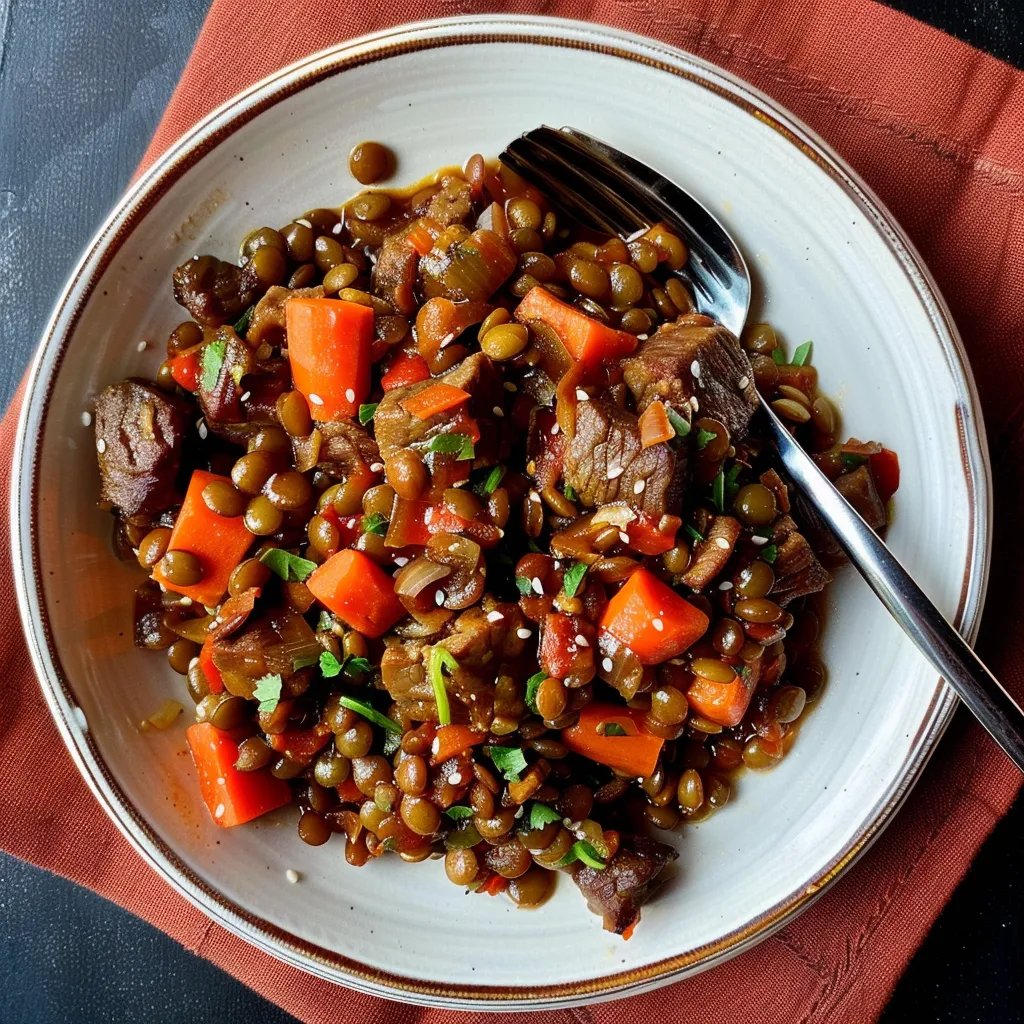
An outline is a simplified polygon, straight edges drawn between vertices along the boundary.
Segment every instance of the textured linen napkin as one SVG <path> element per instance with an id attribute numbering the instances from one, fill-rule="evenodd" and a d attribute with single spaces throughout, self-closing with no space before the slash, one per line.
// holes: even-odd
<path id="1" fill-rule="evenodd" d="M 909 233 L 936 277 L 964 337 L 981 394 L 995 467 L 996 523 L 991 595 L 978 647 L 989 666 L 1018 697 L 1024 695 L 1024 594 L 1017 574 L 1022 561 L 1018 529 L 1024 505 L 1024 261 L 1024 77 L 1014 69 L 898 13 L 864 0 L 596 0 L 512 1 L 505 4 L 384 0 L 375 5 L 342 5 L 333 0 L 215 0 L 187 68 L 144 160 L 144 167 L 213 107 L 283 65 L 354 35 L 425 17 L 499 11 L 570 16 L 644 32 L 704 57 L 760 87 L 822 134 L 867 180 Z M 630 1017 L 660 1022 L 863 1022 L 876 1018 L 909 960 L 990 830 L 1015 796 L 1020 779 L 993 744 L 961 712 L 902 812 L 868 854 L 812 908 L 754 949 L 705 974 L 633 1000 L 544 1014 L 530 1021 L 604 1024 Z M 283 965 L 219 928 L 148 870 L 97 805 L 74 768 L 46 711 L 19 631 L 10 628 L 0 636 L 0 664 L 5 714 L 0 717 L 0 845 L 9 852 L 79 882 L 124 906 L 307 1022 L 449 1022 L 458 1016 L 450 1011 L 424 1010 L 353 993 Z M 0 605 L 6 622 L 16 622 L 7 528 L 0 530 Z M 0 427 L 3 485 L 6 489 L 20 392 Z M 39 764 L 47 765 L 47 788 L 37 786 Z"/>

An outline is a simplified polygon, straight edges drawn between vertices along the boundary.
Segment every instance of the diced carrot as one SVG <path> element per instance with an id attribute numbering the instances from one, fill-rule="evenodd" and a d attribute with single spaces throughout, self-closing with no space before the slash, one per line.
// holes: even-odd
<path id="1" fill-rule="evenodd" d="M 423 224 L 418 223 L 411 226 L 406 233 L 405 238 L 409 245 L 421 256 L 425 255 L 430 252 L 433 247 L 434 241 L 433 237 Z"/>
<path id="2" fill-rule="evenodd" d="M 639 425 L 642 447 L 647 448 L 659 443 L 665 442 L 674 437 L 676 433 L 669 420 L 666 407 L 659 399 L 650 403 L 639 418 Z"/>
<path id="3" fill-rule="evenodd" d="M 625 928 L 621 934 L 622 940 L 627 941 L 631 938 L 640 919 L 639 916 Z"/>
<path id="4" fill-rule="evenodd" d="M 636 336 L 612 328 L 586 315 L 579 309 L 561 301 L 541 286 L 535 286 L 525 296 L 514 311 L 515 318 L 521 322 L 542 321 L 558 336 L 572 358 L 592 372 L 605 363 L 612 362 L 634 351 L 638 344 Z"/>
<path id="5" fill-rule="evenodd" d="M 196 767 L 201 794 L 215 824 L 226 828 L 244 823 L 287 804 L 291 801 L 291 790 L 288 783 L 271 775 L 266 769 L 240 773 L 234 766 L 238 758 L 238 742 L 228 733 L 217 729 L 209 722 L 193 724 L 186 731 L 186 737 Z"/>
<path id="6" fill-rule="evenodd" d="M 208 637 L 204 642 L 199 653 L 199 665 L 205 676 L 211 693 L 219 693 L 224 691 L 224 684 L 222 676 L 213 659 L 213 639 Z"/>
<path id="7" fill-rule="evenodd" d="M 199 385 L 199 353 L 202 347 L 198 345 L 172 358 L 167 360 L 171 375 L 175 382 L 185 389 L 191 392 L 197 392 Z"/>
<path id="8" fill-rule="evenodd" d="M 350 777 L 340 785 L 336 787 L 340 799 L 342 803 L 360 803 L 364 800 L 365 796 L 360 790 L 353 779 Z"/>
<path id="9" fill-rule="evenodd" d="M 733 727 L 740 723 L 748 708 L 753 693 L 754 685 L 748 686 L 744 679 L 737 673 L 731 682 L 725 683 L 696 676 L 686 695 L 691 708 L 702 716 L 726 727 Z"/>
<path id="10" fill-rule="evenodd" d="M 352 627 L 370 637 L 379 637 L 407 613 L 395 593 L 393 579 L 362 552 L 348 549 L 334 555 L 316 569 L 306 581 L 308 588 L 318 600 Z"/>
<path id="11" fill-rule="evenodd" d="M 562 680 L 575 673 L 579 674 L 594 663 L 594 648 L 588 641 L 586 645 L 579 644 L 576 638 L 584 628 L 592 632 L 592 627 L 573 616 L 555 613 L 550 613 L 543 616 L 538 657 L 541 668 L 549 675 Z M 594 669 L 588 668 L 591 675 Z"/>
<path id="12" fill-rule="evenodd" d="M 492 896 L 497 895 L 504 891 L 508 888 L 509 880 L 494 872 L 476 891 Z"/>
<path id="13" fill-rule="evenodd" d="M 654 773 L 665 740 L 649 733 L 645 729 L 643 711 L 622 706 L 592 701 L 581 710 L 578 722 L 561 733 L 562 742 L 573 751 L 599 763 L 636 777 L 647 777 Z M 611 724 L 618 726 L 627 735 L 606 735 L 605 727 Z"/>
<path id="14" fill-rule="evenodd" d="M 886 503 L 898 490 L 900 482 L 900 467 L 897 453 L 887 448 L 882 448 L 881 452 L 869 456 L 869 468 L 882 502 Z"/>
<path id="15" fill-rule="evenodd" d="M 319 421 L 333 421 L 355 416 L 361 403 L 365 402 L 370 389 L 371 350 L 374 332 L 374 311 L 368 307 L 338 299 L 292 298 L 285 303 L 286 327 L 289 361 L 295 386 L 307 399 L 313 419 Z"/>
<path id="16" fill-rule="evenodd" d="M 458 724 L 450 724 L 438 728 L 431 746 L 431 765 L 437 765 L 483 742 L 485 738 L 484 734 L 475 731 L 466 726 Z"/>
<path id="17" fill-rule="evenodd" d="M 330 728 L 324 723 L 318 723 L 311 729 L 290 729 L 278 734 L 268 735 L 267 740 L 272 749 L 279 753 L 287 755 L 289 759 L 303 765 L 308 765 L 318 751 L 323 748 L 333 736 Z"/>
<path id="18" fill-rule="evenodd" d="M 169 582 L 157 565 L 152 574 L 153 578 L 167 589 L 185 595 L 206 606 L 215 606 L 227 589 L 228 579 L 232 570 L 239 564 L 253 540 L 253 536 L 245 527 L 243 517 L 223 517 L 212 511 L 202 499 L 202 490 L 212 481 L 223 481 L 230 484 L 230 479 L 200 470 L 194 470 L 183 503 L 174 525 L 167 549 L 186 551 L 196 555 L 203 567 L 203 578 L 198 584 L 183 586 Z"/>
<path id="19" fill-rule="evenodd" d="M 680 518 L 668 515 L 654 516 L 644 513 L 636 513 L 636 518 L 625 527 L 631 548 L 644 555 L 655 555 L 663 553 L 674 547 L 676 543 L 676 534 L 682 523 Z"/>
<path id="20" fill-rule="evenodd" d="M 470 398 L 469 394 L 462 389 L 443 382 L 437 382 L 401 402 L 402 409 L 421 420 L 427 420 L 433 416 L 462 404 Z"/>
<path id="21" fill-rule="evenodd" d="M 482 322 L 494 307 L 488 302 L 481 300 L 455 302 L 443 296 L 438 296 L 428 300 L 419 310 L 416 317 L 416 333 L 417 349 L 422 357 L 428 360 L 434 358 L 441 349 L 459 337 L 472 325 Z"/>
<path id="22" fill-rule="evenodd" d="M 388 369 L 381 377 L 381 385 L 384 391 L 391 390 L 429 379 L 431 375 L 426 362 L 422 356 L 412 353 L 400 353 L 392 359 Z"/>
<path id="23" fill-rule="evenodd" d="M 623 586 L 610 600 L 600 620 L 600 627 L 630 648 L 644 665 L 658 664 L 682 653 L 706 632 L 709 622 L 707 615 L 681 597 L 646 569 L 640 568 L 631 575 Z"/>

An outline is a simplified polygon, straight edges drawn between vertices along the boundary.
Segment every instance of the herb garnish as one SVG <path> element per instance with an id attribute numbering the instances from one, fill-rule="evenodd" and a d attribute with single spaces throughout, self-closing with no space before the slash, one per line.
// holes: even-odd
<path id="1" fill-rule="evenodd" d="M 766 546 L 762 549 L 760 558 L 769 564 L 773 564 L 776 559 L 778 550 L 776 545 L 772 544 Z"/>
<path id="2" fill-rule="evenodd" d="M 546 672 L 540 671 L 529 678 L 526 687 L 525 701 L 529 709 L 535 714 L 539 714 L 536 704 L 536 695 L 540 685 L 547 676 Z"/>
<path id="3" fill-rule="evenodd" d="M 369 533 L 381 536 L 386 536 L 388 529 L 388 521 L 382 513 L 378 512 L 373 513 L 362 517 L 361 523 L 361 527 L 364 533 Z"/>
<path id="4" fill-rule="evenodd" d="M 512 747 L 490 746 L 485 748 L 496 767 L 507 781 L 519 781 L 521 772 L 527 768 L 527 762 L 521 747 Z"/>
<path id="5" fill-rule="evenodd" d="M 304 582 L 318 566 L 315 562 L 305 559 L 278 548 L 268 548 L 259 556 L 259 560 L 273 572 L 286 582 Z"/>
<path id="6" fill-rule="evenodd" d="M 713 431 L 709 431 L 702 428 L 699 428 L 697 436 L 697 446 L 698 450 L 703 450 L 710 442 L 718 437 L 717 433 Z"/>
<path id="7" fill-rule="evenodd" d="M 804 366 L 809 360 L 812 352 L 813 344 L 811 340 L 799 345 L 795 352 L 792 361 L 792 365 L 797 366 Z"/>
<path id="8" fill-rule="evenodd" d="M 260 702 L 258 709 L 260 713 L 270 713 L 275 710 L 280 700 L 283 683 L 281 674 L 265 675 L 257 681 L 253 693 L 253 697 Z"/>
<path id="9" fill-rule="evenodd" d="M 578 590 L 588 567 L 586 563 L 579 562 L 575 562 L 563 573 L 563 589 L 567 597 L 574 597 Z"/>
<path id="10" fill-rule="evenodd" d="M 678 438 L 684 438 L 688 436 L 691 430 L 691 424 L 670 406 L 666 406 L 666 410 L 669 422 Z"/>
<path id="11" fill-rule="evenodd" d="M 443 454 L 456 454 L 456 461 L 463 461 L 472 460 L 475 456 L 474 442 L 468 435 L 457 433 L 444 433 L 433 437 L 427 446 L 427 451 Z"/>
<path id="12" fill-rule="evenodd" d="M 369 403 L 365 404 L 361 404 L 358 409 L 358 420 L 360 424 L 365 426 L 373 419 L 378 403 Z"/>
<path id="13" fill-rule="evenodd" d="M 248 330 L 255 307 L 254 305 L 247 308 L 243 313 L 239 319 L 233 326 L 234 331 L 240 338 L 244 338 Z"/>
<path id="14" fill-rule="evenodd" d="M 403 732 L 402 726 L 364 702 L 342 694 L 338 699 L 342 706 L 361 715 L 371 722 L 385 729 L 399 733 Z"/>
<path id="15" fill-rule="evenodd" d="M 207 344 L 202 350 L 200 362 L 200 386 L 205 392 L 210 392 L 216 387 L 225 358 L 227 344 L 226 340 L 218 338 Z"/>
<path id="16" fill-rule="evenodd" d="M 444 669 L 450 674 L 459 667 L 457 660 L 443 647 L 436 645 L 431 648 L 429 663 L 429 675 L 434 694 L 438 712 L 439 721 L 441 725 L 451 725 L 451 714 L 444 676 Z"/>

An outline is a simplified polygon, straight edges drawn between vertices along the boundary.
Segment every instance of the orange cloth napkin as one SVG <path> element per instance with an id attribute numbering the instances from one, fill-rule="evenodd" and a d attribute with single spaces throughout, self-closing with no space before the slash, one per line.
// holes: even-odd
<path id="1" fill-rule="evenodd" d="M 979 386 L 993 450 L 996 493 L 995 559 L 979 650 L 995 672 L 1016 695 L 1024 695 L 1024 612 L 1019 531 L 1024 502 L 1024 304 L 1024 80 L 1019 72 L 930 28 L 867 0 L 657 0 L 516 0 L 503 4 L 386 0 L 375 6 L 321 0 L 215 0 L 188 66 L 144 161 L 148 163 L 216 104 L 285 64 L 351 36 L 424 17 L 490 11 L 547 13 L 588 19 L 651 34 L 710 60 L 762 88 L 817 130 L 865 177 L 911 235 L 939 282 L 966 342 Z M 879 1014 L 900 974 L 997 819 L 1007 810 L 1021 781 L 1001 752 L 961 713 L 896 821 L 865 857 L 811 909 L 748 953 L 710 972 L 632 1001 L 529 1017 L 531 1022 L 607 1024 L 629 1015 L 658 1024 L 684 1019 L 707 1022 L 866 1022 Z M 0 718 L 0 844 L 10 852 L 79 882 L 123 905 L 307 1022 L 449 1022 L 454 1013 L 398 1005 L 350 992 L 283 965 L 216 926 L 146 868 L 96 804 L 65 751 L 45 708 L 19 632 L 8 628 L 0 643 L 5 712 Z M 0 600 L 5 622 L 15 621 L 7 531 L 0 531 Z M 0 426 L 0 449 L 11 452 L 18 398 Z"/>

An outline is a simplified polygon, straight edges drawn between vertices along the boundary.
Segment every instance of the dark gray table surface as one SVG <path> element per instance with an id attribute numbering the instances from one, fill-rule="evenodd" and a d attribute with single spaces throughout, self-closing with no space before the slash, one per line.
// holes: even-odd
<path id="1" fill-rule="evenodd" d="M 0 404 L 9 401 L 30 357 L 59 288 L 84 245 L 121 192 L 142 153 L 185 62 L 209 2 L 203 0 L 0 0 Z M 0 854 L 0 1022 L 7 1024 L 56 1024 L 60 1022 L 174 1022 L 246 1020 L 246 1024 L 283 1024 L 294 1019 L 146 924 L 90 892 Z M 912 1021 L 995 1022 L 1024 1020 L 1024 887 L 1017 877 L 1024 834 L 1024 805 L 1018 804 L 996 829 L 905 974 L 882 1020 L 889 1024 Z M 902 0 L 892 4 L 1016 65 L 1024 65 L 1024 4 L 1019 0 Z"/>

